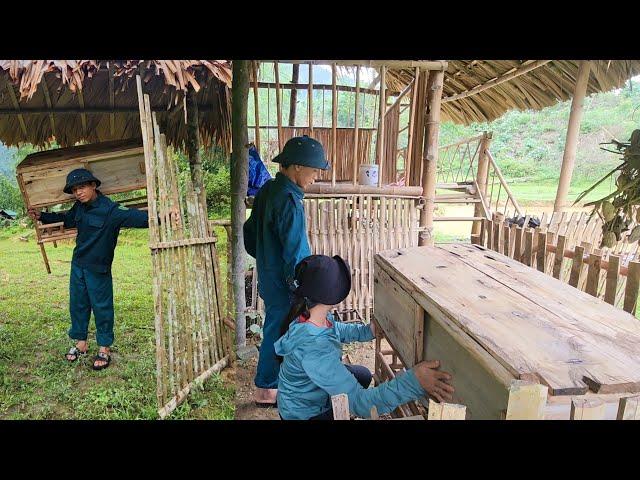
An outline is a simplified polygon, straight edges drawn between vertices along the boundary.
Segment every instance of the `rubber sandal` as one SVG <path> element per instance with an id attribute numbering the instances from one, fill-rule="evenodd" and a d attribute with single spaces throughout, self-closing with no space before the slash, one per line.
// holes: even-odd
<path id="1" fill-rule="evenodd" d="M 70 348 L 70 350 L 65 354 L 65 358 L 68 362 L 72 363 L 78 360 L 81 356 L 85 356 L 87 354 L 87 350 L 83 351 L 85 352 L 79 350 L 76 346 L 74 346 Z M 71 359 L 70 360 L 67 356 L 72 354 L 75 358 Z"/>
<path id="2" fill-rule="evenodd" d="M 98 352 L 98 353 L 94 358 L 94 362 L 92 366 L 93 371 L 94 370 L 101 370 L 106 368 L 110 365 L 111 357 L 108 353 L 104 352 Z M 96 361 L 106 361 L 106 364 L 100 365 L 101 366 L 96 366 Z"/>
<path id="3" fill-rule="evenodd" d="M 256 407 L 261 408 L 277 408 L 277 401 L 273 403 L 265 402 L 256 402 L 258 401 L 254 402 Z"/>

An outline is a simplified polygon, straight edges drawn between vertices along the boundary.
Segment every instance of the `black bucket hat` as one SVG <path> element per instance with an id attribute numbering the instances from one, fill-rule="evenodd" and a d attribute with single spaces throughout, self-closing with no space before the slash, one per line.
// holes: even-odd
<path id="1" fill-rule="evenodd" d="M 339 256 L 312 255 L 305 258 L 298 263 L 295 270 L 295 279 L 298 285 L 295 291 L 296 296 L 308 298 L 310 302 L 328 305 L 336 305 L 343 301 L 348 295 L 351 289 L 351 275 L 349 266 L 346 261 Z"/>
<path id="2" fill-rule="evenodd" d="M 298 165 L 327 170 L 330 166 L 326 158 L 325 152 L 322 144 L 318 141 L 305 135 L 298 137 L 294 137 L 287 141 L 283 148 L 281 153 L 274 157 L 272 161 L 276 163 L 280 163 L 285 168 L 291 165 Z"/>
<path id="3" fill-rule="evenodd" d="M 90 171 L 86 169 L 80 168 L 72 171 L 67 175 L 66 182 L 63 192 L 67 194 L 71 194 L 74 186 L 90 182 L 96 182 L 96 186 L 98 186 L 102 183 L 98 179 L 94 177 Z"/>

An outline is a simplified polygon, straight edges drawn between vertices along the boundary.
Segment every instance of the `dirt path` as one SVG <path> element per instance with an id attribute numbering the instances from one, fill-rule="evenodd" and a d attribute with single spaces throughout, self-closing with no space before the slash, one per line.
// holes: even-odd
<path id="1" fill-rule="evenodd" d="M 246 361 L 239 361 L 235 363 L 236 397 L 235 420 L 279 420 L 278 410 L 274 408 L 257 408 L 253 402 L 253 394 L 255 387 L 253 381 L 255 374 L 257 362 L 257 357 Z M 374 341 L 364 343 L 357 343 L 345 345 L 343 352 L 349 356 L 351 363 L 366 366 L 369 370 L 373 372 L 374 366 Z"/>

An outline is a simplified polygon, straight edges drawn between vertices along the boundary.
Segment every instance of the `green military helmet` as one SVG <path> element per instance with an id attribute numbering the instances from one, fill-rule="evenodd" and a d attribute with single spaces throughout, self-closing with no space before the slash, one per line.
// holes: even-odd
<path id="1" fill-rule="evenodd" d="M 97 187 L 101 184 L 100 180 L 94 177 L 92 173 L 86 169 L 80 168 L 72 171 L 67 175 L 66 184 L 63 190 L 64 193 L 68 194 L 72 194 L 72 188 L 78 185 L 91 182 L 95 182 Z"/>
<path id="2" fill-rule="evenodd" d="M 299 165 L 324 170 L 328 170 L 330 166 L 326 158 L 324 149 L 321 143 L 316 140 L 311 138 L 306 135 L 302 135 L 304 136 L 291 138 L 284 146 L 281 153 L 276 156 L 273 161 L 280 164 L 285 168 L 291 165 Z"/>

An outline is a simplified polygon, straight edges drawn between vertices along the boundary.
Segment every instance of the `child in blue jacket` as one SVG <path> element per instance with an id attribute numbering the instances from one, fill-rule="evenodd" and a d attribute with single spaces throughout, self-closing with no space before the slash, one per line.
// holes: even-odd
<path id="1" fill-rule="evenodd" d="M 346 298 L 351 288 L 351 274 L 345 261 L 338 256 L 311 255 L 302 260 L 296 267 L 295 277 L 298 286 L 295 291 L 296 299 L 283 325 L 281 338 L 274 345 L 276 354 L 282 358 L 279 376 L 277 402 L 281 418 L 285 420 L 308 420 L 333 419 L 330 397 L 342 393 L 348 394 L 350 412 L 360 417 L 369 418 L 372 405 L 376 407 L 379 413 L 387 413 L 408 402 L 423 397 L 427 392 L 440 401 L 449 401 L 454 390 L 449 383 L 452 375 L 437 370 L 439 361 L 421 362 L 404 374 L 374 388 L 367 388 L 372 376 L 365 367 L 344 365 L 341 361 L 341 344 L 356 341 L 366 342 L 376 338 L 371 325 L 349 324 L 338 322 L 329 313 L 334 306 Z"/>

